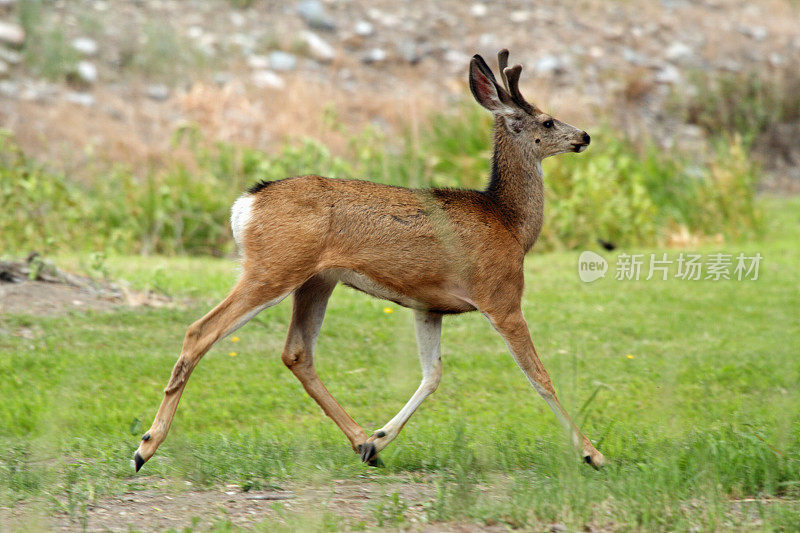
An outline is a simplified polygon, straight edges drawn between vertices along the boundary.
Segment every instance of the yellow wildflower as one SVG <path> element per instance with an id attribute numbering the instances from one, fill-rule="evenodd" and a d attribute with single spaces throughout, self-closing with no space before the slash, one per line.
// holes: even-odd
<path id="1" fill-rule="evenodd" d="M 394 312 L 392 308 L 388 307 L 385 307 L 383 310 L 384 313 L 388 314 L 392 314 Z"/>
<path id="2" fill-rule="evenodd" d="M 231 342 L 239 342 L 240 338 L 235 336 L 231 338 Z"/>
<path id="3" fill-rule="evenodd" d="M 239 355 L 236 353 L 238 352 L 231 351 L 228 355 L 232 357 Z"/>

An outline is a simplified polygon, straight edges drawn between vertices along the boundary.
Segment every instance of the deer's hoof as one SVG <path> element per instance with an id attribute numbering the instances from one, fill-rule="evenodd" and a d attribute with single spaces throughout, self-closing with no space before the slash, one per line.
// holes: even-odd
<path id="1" fill-rule="evenodd" d="M 383 467 L 385 466 L 383 462 L 377 454 L 377 450 L 373 442 L 366 442 L 358 446 L 360 454 L 361 460 L 369 466 L 376 467 Z"/>
<path id="2" fill-rule="evenodd" d="M 596 452 L 596 457 L 586 453 L 583 457 L 584 462 L 590 465 L 596 470 L 600 470 L 604 465 L 604 457 L 598 452 Z"/>
<path id="3" fill-rule="evenodd" d="M 146 462 L 138 450 L 134 455 L 134 461 L 135 471 L 138 472 L 145 463 Z"/>

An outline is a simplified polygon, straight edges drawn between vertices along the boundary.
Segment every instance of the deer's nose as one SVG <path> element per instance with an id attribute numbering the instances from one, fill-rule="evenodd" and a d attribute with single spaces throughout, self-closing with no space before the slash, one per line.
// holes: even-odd
<path id="1" fill-rule="evenodd" d="M 590 137 L 588 133 L 584 132 L 583 135 L 583 141 L 586 145 L 590 144 Z"/>

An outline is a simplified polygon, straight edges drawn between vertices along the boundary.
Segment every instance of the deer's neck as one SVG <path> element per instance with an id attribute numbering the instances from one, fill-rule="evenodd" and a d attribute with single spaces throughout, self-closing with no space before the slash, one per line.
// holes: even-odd
<path id="1" fill-rule="evenodd" d="M 485 194 L 493 198 L 504 212 L 511 227 L 526 252 L 533 246 L 541 230 L 544 210 L 544 188 L 541 161 L 531 154 L 523 153 L 509 137 L 501 123 L 495 126 L 494 145 L 490 182 Z"/>

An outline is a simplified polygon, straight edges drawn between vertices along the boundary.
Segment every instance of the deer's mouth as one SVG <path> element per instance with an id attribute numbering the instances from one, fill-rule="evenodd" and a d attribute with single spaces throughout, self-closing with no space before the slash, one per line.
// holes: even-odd
<path id="1" fill-rule="evenodd" d="M 588 146 L 588 143 L 573 143 L 573 151 L 577 153 L 583 152 Z"/>

